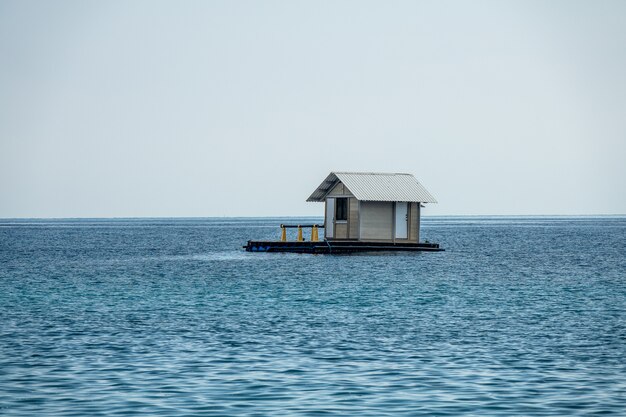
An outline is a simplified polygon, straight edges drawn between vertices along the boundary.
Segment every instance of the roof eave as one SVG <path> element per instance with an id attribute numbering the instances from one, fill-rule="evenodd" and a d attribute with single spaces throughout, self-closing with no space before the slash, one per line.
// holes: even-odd
<path id="1" fill-rule="evenodd" d="M 334 172 L 331 172 L 324 180 L 307 199 L 306 202 L 324 202 L 327 195 L 335 186 L 339 181 L 338 177 L 336 176 Z M 327 183 L 328 187 L 324 187 Z M 315 195 L 320 194 L 320 197 Z"/>

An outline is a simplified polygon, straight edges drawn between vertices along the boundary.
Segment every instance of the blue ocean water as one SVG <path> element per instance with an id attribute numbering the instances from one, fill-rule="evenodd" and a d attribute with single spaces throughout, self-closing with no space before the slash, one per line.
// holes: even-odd
<path id="1" fill-rule="evenodd" d="M 241 247 L 249 239 L 278 239 L 280 219 L 0 220 L 0 415 L 123 416 L 234 415 L 475 416 L 626 415 L 626 217 L 571 218 L 527 217 L 432 217 L 423 219 L 422 239 L 441 244 L 447 252 L 347 256 L 245 253 Z"/>

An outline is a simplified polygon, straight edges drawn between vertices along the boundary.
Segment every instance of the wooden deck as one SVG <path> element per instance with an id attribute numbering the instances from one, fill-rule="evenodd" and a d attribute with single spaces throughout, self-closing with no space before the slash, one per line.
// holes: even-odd
<path id="1" fill-rule="evenodd" d="M 300 242 L 296 241 L 248 241 L 244 249 L 249 252 L 277 252 L 300 253 L 323 254 L 340 254 L 362 252 L 386 252 L 409 251 L 428 251 L 432 252 L 441 251 L 445 251 L 437 243 L 401 243 L 379 242 L 345 241 L 321 241 L 317 242 L 305 241 Z"/>

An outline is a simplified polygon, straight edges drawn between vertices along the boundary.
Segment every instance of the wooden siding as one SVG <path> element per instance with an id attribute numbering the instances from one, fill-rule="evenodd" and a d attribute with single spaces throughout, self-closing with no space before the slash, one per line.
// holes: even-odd
<path id="1" fill-rule="evenodd" d="M 346 222 L 335 223 L 335 234 L 334 239 L 347 239 L 348 237 L 348 223 Z"/>
<path id="2" fill-rule="evenodd" d="M 420 203 L 414 203 L 416 206 L 417 215 L 416 213 L 417 226 L 416 224 L 417 235 L 415 240 L 418 244 L 420 242 L 420 238 L 421 218 L 421 208 Z"/>
<path id="3" fill-rule="evenodd" d="M 359 202 L 356 198 L 352 197 L 349 200 L 349 215 L 348 219 L 349 229 L 348 234 L 350 239 L 359 239 Z"/>
<path id="4" fill-rule="evenodd" d="M 327 196 L 335 196 L 339 197 L 344 196 L 354 196 L 350 192 L 344 185 L 344 184 L 340 182 L 335 185 L 335 186 L 328 194 Z"/>
<path id="5" fill-rule="evenodd" d="M 328 240 L 339 239 L 358 239 L 358 202 L 344 185 L 344 184 L 339 181 L 328 194 L 327 197 L 331 197 L 335 198 L 342 197 L 348 198 L 348 220 L 345 222 L 339 222 L 332 225 L 326 225 L 326 227 L 334 227 L 334 237 Z M 324 235 L 326 237 L 326 229 Z M 325 214 L 326 212 L 326 206 L 325 208 Z"/>
<path id="6" fill-rule="evenodd" d="M 418 242 L 419 230 L 418 232 L 419 224 L 419 203 L 412 202 L 414 203 L 410 203 L 409 210 L 409 237 L 408 241 L 413 242 Z"/>

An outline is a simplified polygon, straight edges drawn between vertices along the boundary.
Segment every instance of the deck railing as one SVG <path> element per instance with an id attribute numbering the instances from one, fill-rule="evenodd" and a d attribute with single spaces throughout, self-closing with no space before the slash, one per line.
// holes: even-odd
<path id="1" fill-rule="evenodd" d="M 296 241 L 300 242 L 304 241 L 303 234 L 303 228 L 311 228 L 311 242 L 319 242 L 318 228 L 324 228 L 324 225 L 313 224 L 307 225 L 292 225 L 280 224 L 281 232 L 281 241 L 286 243 L 287 239 L 286 230 L 288 228 L 298 228 Z"/>

